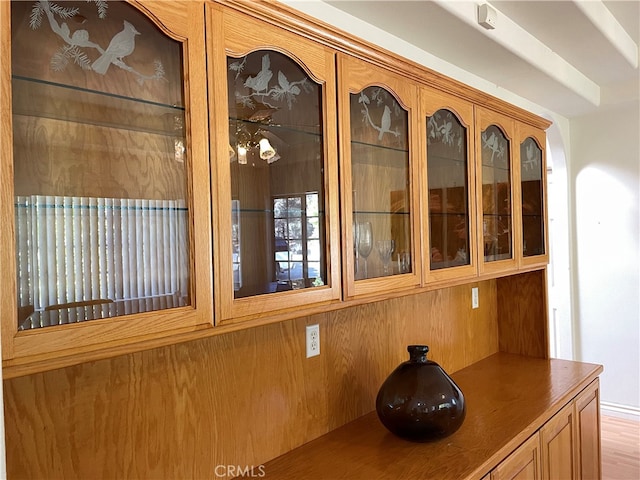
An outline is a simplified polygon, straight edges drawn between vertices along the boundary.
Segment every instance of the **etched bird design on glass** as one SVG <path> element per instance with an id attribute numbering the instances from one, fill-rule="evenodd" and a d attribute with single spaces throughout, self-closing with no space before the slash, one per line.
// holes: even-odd
<path id="1" fill-rule="evenodd" d="M 378 136 L 378 140 L 382 140 L 384 133 L 390 132 L 391 120 L 391 111 L 389 107 L 385 105 L 381 121 L 380 131 Z"/>
<path id="2" fill-rule="evenodd" d="M 111 40 L 108 47 L 104 52 L 91 66 L 94 71 L 100 74 L 105 74 L 112 63 L 118 61 L 122 61 L 123 58 L 129 55 L 134 51 L 135 45 L 135 36 L 140 34 L 133 25 L 125 20 L 123 30 L 116 34 Z"/>
<path id="3" fill-rule="evenodd" d="M 256 92 L 266 92 L 273 74 L 270 68 L 270 59 L 268 54 L 264 54 L 262 58 L 262 67 L 256 76 L 249 76 L 243 85 L 249 88 Z"/>
<path id="4" fill-rule="evenodd" d="M 533 140 L 527 139 L 525 147 L 526 160 L 522 163 L 526 170 L 535 170 L 539 168 L 539 157 L 538 155 L 539 149 L 537 149 L 535 144 Z"/>

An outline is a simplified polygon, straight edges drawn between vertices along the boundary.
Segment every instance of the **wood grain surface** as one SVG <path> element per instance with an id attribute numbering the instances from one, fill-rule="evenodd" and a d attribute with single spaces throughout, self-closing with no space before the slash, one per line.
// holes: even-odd
<path id="1" fill-rule="evenodd" d="M 264 465 L 267 478 L 290 479 L 308 478 L 381 479 L 452 479 L 481 478 L 534 433 L 560 409 L 602 372 L 602 366 L 558 360 L 537 359 L 499 353 L 455 373 L 453 378 L 464 393 L 467 406 L 467 415 L 460 429 L 452 435 L 437 442 L 414 443 L 397 438 L 382 426 L 374 411 L 324 436 Z"/>
<path id="2" fill-rule="evenodd" d="M 546 278 L 546 270 L 535 271 L 501 278 L 497 280 L 498 290 L 498 307 L 500 351 L 544 358 L 549 356 L 547 309 Z"/>
<path id="3" fill-rule="evenodd" d="M 470 286 L 454 287 L 345 309 L 265 326 L 4 381 L 8 471 L 10 478 L 213 478 L 216 465 L 258 465 L 372 411 L 379 386 L 398 364 L 407 359 L 406 344 L 423 342 L 431 347 L 430 356 L 451 374 L 498 351 L 496 280 L 478 283 L 481 308 L 471 311 Z M 305 325 L 320 324 L 321 356 L 305 359 Z"/>

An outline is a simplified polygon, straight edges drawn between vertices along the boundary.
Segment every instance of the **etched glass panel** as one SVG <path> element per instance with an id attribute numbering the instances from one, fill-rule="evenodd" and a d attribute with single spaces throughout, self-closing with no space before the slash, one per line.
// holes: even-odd
<path id="1" fill-rule="evenodd" d="M 322 286 L 326 280 L 325 201 L 323 183 L 323 133 L 322 90 L 294 60 L 279 52 L 261 49 L 239 58 L 227 57 L 229 112 L 229 162 L 231 174 L 231 199 L 240 205 L 237 215 L 239 227 L 243 233 L 234 261 L 240 276 L 234 294 L 235 298 Z"/>
<path id="2" fill-rule="evenodd" d="M 190 305 L 189 203 L 185 166 L 189 151 L 184 132 L 185 111 L 182 64 L 182 45 L 170 38 L 136 9 L 123 2 L 15 2 L 11 2 L 12 28 L 12 95 L 14 174 L 19 329 L 29 329 Z"/>
<path id="3" fill-rule="evenodd" d="M 352 184 L 355 274 L 357 280 L 412 272 L 411 218 L 409 177 L 408 113 L 390 92 L 381 87 L 371 86 L 358 93 L 350 95 Z"/>
<path id="4" fill-rule="evenodd" d="M 535 140 L 529 137 L 520 145 L 522 206 L 523 250 L 523 256 L 544 255 L 545 250 L 544 212 L 543 191 L 543 172 L 542 151 Z"/>
<path id="5" fill-rule="evenodd" d="M 481 133 L 482 179 L 482 197 L 483 219 L 482 228 L 484 243 L 484 260 L 487 262 L 513 258 L 512 245 L 511 187 L 511 182 L 509 141 L 500 128 L 495 125 L 491 125 Z"/>
<path id="6" fill-rule="evenodd" d="M 443 109 L 436 112 L 433 116 L 427 117 L 427 167 L 429 203 L 430 263 L 431 270 L 439 269 L 470 264 L 469 233 L 469 212 L 467 136 L 466 129 L 451 111 Z"/>

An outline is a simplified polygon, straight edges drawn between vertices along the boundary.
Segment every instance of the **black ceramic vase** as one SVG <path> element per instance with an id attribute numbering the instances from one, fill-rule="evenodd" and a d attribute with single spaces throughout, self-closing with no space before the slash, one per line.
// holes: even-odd
<path id="1" fill-rule="evenodd" d="M 382 385 L 376 398 L 376 408 L 378 416 L 384 426 L 393 433 L 400 437 L 413 441 L 423 442 L 441 439 L 455 432 L 462 424 L 466 411 L 463 393 L 455 383 L 437 363 L 427 359 L 428 345 L 411 345 L 407 348 L 411 359 L 400 364 L 389 376 Z"/>

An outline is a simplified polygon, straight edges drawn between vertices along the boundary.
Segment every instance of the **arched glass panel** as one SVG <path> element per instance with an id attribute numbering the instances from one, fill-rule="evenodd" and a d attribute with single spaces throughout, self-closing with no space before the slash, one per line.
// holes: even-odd
<path id="1" fill-rule="evenodd" d="M 126 2 L 31 2 L 15 1 L 11 3 L 12 27 L 12 88 L 14 172 L 19 329 L 29 329 L 189 305 L 191 301 L 188 180 L 185 165 L 190 147 L 186 143 L 182 45 L 166 35 L 152 22 Z"/>
<path id="2" fill-rule="evenodd" d="M 227 57 L 229 112 L 229 160 L 231 171 L 231 200 L 233 208 L 232 225 L 234 292 L 235 298 L 322 286 L 327 279 L 324 181 L 322 88 L 293 60 L 279 51 L 259 50 L 240 58 Z"/>
<path id="3" fill-rule="evenodd" d="M 520 155 L 521 163 L 520 168 L 521 174 L 523 245 L 523 257 L 543 255 L 545 251 L 544 213 L 543 192 L 543 172 L 542 151 L 533 137 L 529 137 L 520 145 Z"/>
<path id="4" fill-rule="evenodd" d="M 442 108 L 427 118 L 427 167 L 429 202 L 430 268 L 434 270 L 450 267 L 470 264 L 469 224 L 470 225 L 469 209 L 467 132 L 465 128 L 451 111 Z"/>
<path id="5" fill-rule="evenodd" d="M 510 146 L 508 140 L 500 128 L 495 125 L 491 125 L 481 133 L 482 181 L 482 194 L 483 222 L 481 226 L 484 240 L 484 260 L 487 262 L 513 258 L 512 243 L 511 188 L 510 155 Z"/>
<path id="6" fill-rule="evenodd" d="M 408 133 L 408 113 L 390 92 L 381 87 L 372 86 L 350 96 L 353 215 L 355 270 L 355 280 L 412 272 L 412 263 L 410 189 Z"/>

